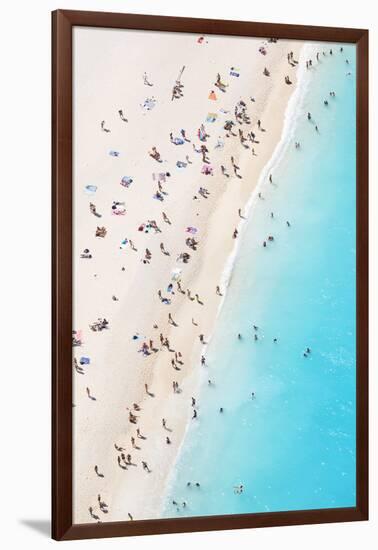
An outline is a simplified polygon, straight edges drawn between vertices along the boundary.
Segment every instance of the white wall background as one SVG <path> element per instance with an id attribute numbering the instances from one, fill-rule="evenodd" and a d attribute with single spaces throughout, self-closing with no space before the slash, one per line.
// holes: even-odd
<path id="1" fill-rule="evenodd" d="M 180 0 L 58 0 L 6 0 L 1 6 L 0 59 L 0 130 L 1 154 L 0 227 L 1 233 L 0 270 L 1 286 L 0 313 L 2 374 L 0 385 L 1 428 L 0 435 L 0 538 L 3 549 L 24 548 L 42 550 L 53 543 L 48 537 L 50 505 L 50 169 L 50 11 L 57 8 L 111 11 L 303 24 L 370 28 L 371 112 L 371 127 L 377 120 L 377 38 L 378 24 L 372 0 L 354 2 L 329 0 L 263 0 L 251 2 L 244 0 Z M 378 546 L 373 540 L 378 538 L 377 435 L 376 415 L 378 407 L 374 394 L 377 387 L 377 376 L 375 371 L 376 347 L 372 341 L 371 358 L 371 519 L 368 523 L 294 527 L 197 534 L 161 536 L 65 543 L 65 548 L 120 548 L 126 545 L 130 550 L 166 549 L 216 546 L 221 549 L 229 545 L 269 549 L 313 549 L 338 547 L 346 550 L 363 547 L 369 550 Z M 371 137 L 371 300 L 371 336 L 377 335 L 377 292 L 373 282 L 377 280 L 376 236 L 378 232 L 377 211 L 377 192 L 373 187 L 377 174 L 377 164 L 373 154 L 378 148 L 376 128 L 372 128 Z"/>

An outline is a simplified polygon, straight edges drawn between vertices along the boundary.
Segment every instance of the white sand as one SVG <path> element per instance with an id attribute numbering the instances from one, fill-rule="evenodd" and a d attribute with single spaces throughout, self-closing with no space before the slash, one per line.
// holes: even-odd
<path id="1" fill-rule="evenodd" d="M 234 242 L 231 234 L 239 222 L 238 209 L 245 206 L 281 135 L 286 105 L 295 85 L 296 69 L 288 65 L 286 55 L 291 50 L 297 60 L 302 43 L 280 41 L 276 44 L 265 43 L 267 56 L 257 52 L 264 41 L 244 38 L 206 37 L 207 43 L 199 44 L 195 35 L 157 33 L 82 28 L 74 31 L 75 57 L 74 232 L 74 328 L 83 330 L 83 345 L 74 349 L 74 357 L 88 356 L 92 359 L 83 376 L 74 371 L 74 522 L 81 523 L 92 521 L 88 511 L 90 505 L 103 522 L 125 520 L 130 512 L 135 520 L 161 517 L 162 496 L 192 411 L 191 396 L 196 394 L 201 352 L 199 334 L 210 335 L 213 329 L 220 298 L 215 291 Z M 237 137 L 225 138 L 224 121 L 232 118 L 235 105 L 242 98 L 253 123 L 234 126 L 234 131 L 254 132 L 260 144 L 253 144 L 257 157 L 242 147 Z M 201 175 L 201 155 L 193 152 L 192 143 L 176 146 L 169 141 L 170 132 L 177 137 L 183 127 L 189 139 L 200 147 L 197 131 L 202 121 L 211 137 L 206 143 L 215 176 Z M 166 297 L 172 269 L 182 268 L 182 287 L 198 293 L 205 305 L 192 301 L 175 290 L 170 307 L 160 302 L 158 290 Z M 184 364 L 181 371 L 174 370 L 170 363 L 174 354 L 160 348 L 159 333 L 169 338 L 171 347 L 182 353 Z M 152 199 L 157 188 L 151 173 L 161 171 L 172 173 L 162 188 L 169 193 L 163 202 Z M 143 340 L 131 340 L 135 333 L 152 340 L 159 351 L 145 358 L 138 352 Z M 125 471 L 118 466 L 115 444 L 124 448 L 136 465 Z M 183 64 L 184 98 L 171 100 L 172 86 Z M 187 226 L 197 227 L 198 251 L 191 251 L 185 244 Z M 138 232 L 139 224 L 154 219 L 163 232 L 158 234 Z M 100 316 L 110 321 L 109 331 L 92 332 L 88 326 Z M 111 210 L 112 200 L 125 201 L 126 216 L 112 216 Z M 128 409 L 137 402 L 141 409 L 136 427 L 128 421 Z M 152 96 L 158 101 L 153 111 L 145 112 L 139 107 L 145 98 Z M 229 86 L 225 94 L 214 87 L 217 71 Z M 201 185 L 211 192 L 209 199 L 192 200 Z M 165 161 L 161 165 L 147 155 L 155 145 Z M 147 440 L 136 439 L 139 450 L 132 449 L 130 438 L 136 434 L 137 426 Z M 234 178 L 230 159 L 231 154 L 239 166 L 242 179 Z M 109 514 L 101 513 L 97 501 L 98 493 L 109 506 Z M 132 239 L 138 251 L 119 247 L 125 237 Z M 192 255 L 189 264 L 177 263 L 176 258 L 183 251 Z M 185 161 L 187 153 L 193 163 L 180 170 L 175 165 L 177 160 Z M 122 187 L 119 180 L 126 175 L 134 180 L 129 189 Z M 106 238 L 95 238 L 96 226 L 106 226 Z M 209 111 L 219 114 L 216 123 L 204 122 Z M 97 185 L 97 192 L 89 197 L 84 191 L 85 185 Z M 142 264 L 146 246 L 152 253 L 151 264 Z M 219 136 L 227 143 L 223 150 L 213 150 Z M 79 259 L 84 248 L 90 248 L 93 259 Z M 232 65 L 241 70 L 239 79 L 228 74 Z M 103 216 L 97 219 L 89 210 L 90 201 Z M 179 382 L 182 392 L 174 395 L 172 388 L 173 379 Z M 145 70 L 154 86 L 145 86 L 142 77 Z M 223 163 L 232 177 L 226 179 L 219 170 Z M 153 472 L 147 473 L 142 469 L 141 460 L 145 460 Z M 160 425 L 163 417 L 173 431 L 169 433 Z M 130 122 L 124 123 L 117 114 L 121 108 Z M 149 398 L 143 389 L 146 382 L 155 396 Z M 100 123 L 103 119 L 111 133 L 101 132 Z M 284 75 L 289 75 L 294 84 L 290 87 L 284 83 Z M 163 222 L 162 211 L 172 220 L 172 226 Z M 159 246 L 162 241 L 170 256 L 162 255 Z M 262 76 L 264 65 L 272 72 L 270 77 Z M 168 325 L 168 312 L 179 326 Z M 211 90 L 215 90 L 217 101 L 207 99 Z M 96 464 L 104 477 L 100 478 L 93 472 Z M 97 400 L 93 401 L 87 397 L 86 386 Z M 110 150 L 120 151 L 118 158 L 109 155 Z M 266 132 L 257 130 L 258 118 Z M 167 445 L 165 439 L 168 434 L 172 443 Z M 230 110 L 226 116 L 220 109 Z M 191 323 L 193 316 L 199 327 Z"/>

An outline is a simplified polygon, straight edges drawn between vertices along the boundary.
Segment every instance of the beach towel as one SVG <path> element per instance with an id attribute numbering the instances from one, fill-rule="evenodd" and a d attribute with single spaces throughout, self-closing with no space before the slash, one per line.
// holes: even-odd
<path id="1" fill-rule="evenodd" d="M 217 100 L 217 97 L 214 91 L 212 90 L 209 95 L 208 98 L 210 100 L 215 100 L 213 101 Z"/>
<path id="2" fill-rule="evenodd" d="M 124 176 L 121 180 L 120 184 L 125 187 L 130 187 L 130 186 L 133 181 L 133 179 L 132 178 L 128 176 Z"/>
<path id="3" fill-rule="evenodd" d="M 166 181 L 166 177 L 170 176 L 169 175 L 169 173 L 153 173 L 152 176 L 153 181 L 157 181 L 159 183 L 165 183 Z"/>
<path id="4" fill-rule="evenodd" d="M 181 268 L 176 268 L 172 270 L 171 275 L 172 280 L 177 281 L 179 280 L 181 276 L 182 270 Z"/>
<path id="5" fill-rule="evenodd" d="M 205 175 L 213 175 L 213 168 L 212 166 L 208 164 L 204 164 L 201 170 L 201 173 Z"/>
<path id="6" fill-rule="evenodd" d="M 231 67 L 230 70 L 230 76 L 238 77 L 240 76 L 240 72 L 238 68 L 234 67 Z"/>
<path id="7" fill-rule="evenodd" d="M 151 98 L 146 98 L 142 105 L 141 103 L 141 108 L 145 111 L 149 111 L 153 109 L 155 107 L 156 103 L 156 99 L 153 97 Z"/>
<path id="8" fill-rule="evenodd" d="M 186 232 L 190 233 L 191 234 L 196 234 L 198 230 L 197 229 L 197 228 L 190 226 L 186 228 Z"/>
<path id="9" fill-rule="evenodd" d="M 176 145 L 181 145 L 185 143 L 185 140 L 181 138 L 176 137 L 174 138 L 170 141 Z"/>
<path id="10" fill-rule="evenodd" d="M 215 113 L 208 113 L 206 120 L 206 122 L 212 123 L 216 121 L 218 115 Z"/>
<path id="11" fill-rule="evenodd" d="M 75 346 L 81 346 L 82 344 L 82 330 L 78 330 L 78 331 L 73 330 L 72 333 L 72 345 Z"/>
<path id="12" fill-rule="evenodd" d="M 85 192 L 88 194 L 94 194 L 97 190 L 97 186 L 93 185 L 89 185 L 85 186 Z"/>
<path id="13" fill-rule="evenodd" d="M 113 209 L 112 210 L 112 214 L 118 216 L 122 215 L 121 216 L 126 214 L 126 209 L 122 208 L 121 209 L 115 208 Z"/>

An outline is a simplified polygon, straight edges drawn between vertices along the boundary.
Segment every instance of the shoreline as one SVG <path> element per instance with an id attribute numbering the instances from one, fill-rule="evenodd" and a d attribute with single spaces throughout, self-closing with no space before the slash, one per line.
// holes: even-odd
<path id="1" fill-rule="evenodd" d="M 241 248 L 243 239 L 258 199 L 258 195 L 269 174 L 276 165 L 279 164 L 289 145 L 294 133 L 294 128 L 290 130 L 290 124 L 294 121 L 293 127 L 297 121 L 297 115 L 300 110 L 309 82 L 311 76 L 305 68 L 305 60 L 312 57 L 316 47 L 310 43 L 305 42 L 300 51 L 298 69 L 296 76 L 296 80 L 295 87 L 289 99 L 285 110 L 283 126 L 280 139 L 277 143 L 272 155 L 261 171 L 256 186 L 252 189 L 250 197 L 245 205 L 243 215 L 245 219 L 241 219 L 237 227 L 239 234 L 229 255 L 226 260 L 224 269 L 222 273 L 220 287 L 224 289 L 222 298 L 214 321 L 213 330 L 210 335 L 207 343 L 203 346 L 201 354 L 205 355 L 207 350 L 211 344 L 216 327 L 217 321 L 220 315 L 225 301 L 227 297 L 227 292 L 231 277 L 237 261 L 239 249 Z M 174 483 L 177 475 L 175 469 L 181 457 L 182 452 L 192 424 L 189 418 L 184 435 L 180 444 L 172 471 L 168 479 L 162 500 L 162 515 L 165 517 L 167 505 L 166 501 Z M 198 381 L 198 387 L 203 386 L 203 379 Z M 203 387 L 198 390 L 203 392 Z"/>
<path id="2" fill-rule="evenodd" d="M 240 419 L 243 423 L 249 419 L 251 432 L 256 430 L 254 416 L 244 417 L 243 410 L 240 410 L 241 416 L 236 418 L 232 403 L 227 398 L 230 392 L 234 396 L 236 387 L 230 382 L 230 376 L 226 370 L 230 364 L 230 356 L 228 355 L 229 362 L 222 360 L 222 354 L 227 351 L 227 347 L 222 345 L 222 337 L 228 340 L 228 327 L 233 327 L 235 319 L 240 319 L 234 315 L 238 312 L 238 302 L 236 294 L 243 280 L 243 276 L 246 277 L 246 264 L 253 268 L 254 265 L 260 274 L 260 279 L 262 274 L 260 262 L 256 262 L 257 251 L 256 247 L 259 247 L 259 238 L 256 237 L 252 245 L 253 253 L 247 261 L 245 257 L 241 259 L 245 268 L 241 267 L 241 271 L 236 269 L 236 285 L 229 289 L 232 293 L 231 301 L 228 301 L 226 317 L 221 318 L 219 330 L 217 322 L 215 336 L 216 343 L 212 343 L 213 335 L 209 341 L 210 349 L 208 352 L 211 356 L 209 365 L 212 372 L 216 378 L 218 366 L 221 370 L 220 380 L 222 386 L 215 389 L 215 394 L 212 393 L 214 390 L 206 390 L 206 380 L 202 376 L 202 390 L 205 400 L 204 422 L 198 431 L 194 428 L 191 433 L 186 435 L 188 442 L 180 447 L 180 453 L 184 452 L 184 456 L 179 455 L 175 465 L 176 471 L 172 475 L 165 500 L 164 517 L 185 517 L 202 514 L 202 510 L 204 515 L 211 514 L 210 510 L 214 510 L 213 514 L 237 513 L 241 513 L 240 508 L 232 509 L 232 506 L 226 513 L 224 504 L 223 509 L 217 507 L 215 499 L 220 499 L 226 489 L 223 480 L 227 478 L 227 483 L 226 487 L 232 487 L 233 481 L 226 474 L 227 467 L 219 466 L 219 474 L 212 472 L 206 479 L 206 472 L 211 470 L 210 466 L 214 457 L 214 465 L 216 462 L 216 458 L 223 454 L 223 450 L 222 443 L 226 447 L 226 441 L 230 440 L 236 449 L 242 448 L 242 441 L 238 440 L 238 447 L 232 433 L 233 429 Z M 287 184 L 292 181 L 297 184 L 300 182 L 302 172 L 300 171 L 297 180 L 293 173 L 296 162 L 297 152 L 294 153 L 294 140 L 300 138 L 304 152 L 314 147 L 314 143 L 310 141 L 310 137 L 307 133 L 308 127 L 311 134 L 311 127 L 306 120 L 306 115 L 307 111 L 315 112 L 316 122 L 323 131 L 321 135 L 328 134 L 332 123 L 327 116 L 329 111 L 325 110 L 320 111 L 324 99 L 329 94 L 324 89 L 329 90 L 335 89 L 340 102 L 343 98 L 342 90 L 337 89 L 337 79 L 334 83 L 330 78 L 323 80 L 323 92 L 318 90 L 322 88 L 317 84 L 322 84 L 322 79 L 315 79 L 316 69 L 315 72 L 311 71 L 303 71 L 301 75 L 305 75 L 289 101 L 286 111 L 285 122 L 282 137 L 269 161 L 262 172 L 260 177 L 259 184 L 264 183 L 264 175 L 267 176 L 272 169 L 273 177 L 275 173 L 274 169 L 277 165 L 284 164 L 286 168 L 283 169 L 286 175 L 281 182 L 281 171 L 278 166 L 277 183 Z M 211 440 L 212 431 L 217 432 L 217 422 L 224 423 L 217 419 L 218 414 L 217 409 L 220 405 L 224 406 L 225 414 L 230 413 L 228 420 L 224 417 L 225 426 L 219 429 L 220 431 L 217 443 L 213 443 Z M 272 208 L 276 219 L 276 211 L 281 222 L 286 219 L 279 215 L 282 211 L 283 190 L 287 189 L 286 198 L 290 197 L 294 204 L 293 192 L 295 193 L 294 189 L 281 187 L 281 203 L 272 202 Z M 202 489 L 206 491 L 206 496 L 203 492 L 201 497 L 191 493 L 192 489 L 185 488 L 185 480 L 196 481 L 200 481 Z M 268 193 L 269 183 L 266 187 L 268 203 L 262 207 L 263 214 L 264 218 L 269 215 L 270 202 L 275 192 L 271 189 Z M 243 469 L 243 477 L 239 478 L 242 483 L 246 483 L 245 487 L 253 487 L 254 482 L 253 473 L 253 466 L 250 473 L 251 479 Z M 188 509 L 175 512 L 172 506 L 172 497 L 180 502 L 185 500 L 188 504 Z M 258 226 L 251 219 L 251 213 L 249 213 L 248 220 L 243 221 L 244 227 L 247 221 L 252 221 L 253 226 L 249 228 L 249 237 L 256 233 L 261 235 L 261 231 L 254 231 Z M 270 324 L 266 318 L 255 317 L 260 328 L 263 332 Z M 230 453 L 224 448 L 224 463 L 228 465 L 229 471 L 234 463 L 230 461 Z M 312 57 L 311 52 L 318 49 L 316 48 L 311 49 L 312 45 L 308 44 L 306 50 L 302 52 L 301 57 L 305 55 L 307 59 Z M 243 333 L 245 329 L 246 319 L 250 318 L 247 312 L 246 308 L 240 310 L 245 314 L 240 317 L 245 320 L 241 332 Z M 321 343 L 310 341 L 311 348 L 320 346 L 317 350 L 318 354 L 322 355 Z M 303 227 L 303 220 L 299 217 L 296 224 L 294 214 L 293 213 L 294 226 L 298 228 Z M 253 201 L 259 188 L 257 187 L 253 192 L 251 197 L 252 207 L 258 203 Z M 257 301 L 248 302 L 250 307 L 247 311 L 254 311 Z M 253 375 L 249 375 L 248 380 L 255 392 Z M 245 449 L 253 448 L 252 432 L 251 435 L 251 440 L 246 440 L 248 447 Z M 259 422 L 260 431 L 261 429 L 261 422 L 265 427 L 264 416 L 260 415 Z M 286 153 L 290 155 L 290 168 L 287 168 Z M 243 376 L 243 371 L 236 369 L 235 376 L 239 375 Z M 247 256 L 246 251 L 245 247 L 241 252 L 242 256 Z M 278 243 L 283 244 L 281 241 L 282 235 L 278 234 Z M 264 253 L 260 252 L 259 259 L 263 260 Z M 281 334 L 272 332 L 276 336 L 281 340 Z M 267 307 L 263 312 L 272 311 L 271 307 Z M 201 454 L 202 448 L 203 444 L 203 467 L 201 463 L 202 458 Z M 261 399 L 266 401 L 266 395 L 261 394 Z M 277 379 L 284 374 L 276 372 Z M 253 279 L 253 284 L 248 287 L 251 293 L 251 287 L 255 288 Z M 243 360 L 248 360 L 248 356 L 244 353 Z M 258 217 L 259 223 L 262 222 L 261 213 Z M 243 247 L 241 239 L 236 243 Z M 239 453 L 241 457 L 248 458 L 243 453 Z M 261 461 L 263 455 L 260 451 L 259 460 Z M 286 343 L 286 332 L 282 336 Z M 259 387 L 256 385 L 257 393 L 259 397 Z M 263 510 L 255 509 L 253 511 L 257 513 Z M 241 358 L 236 353 L 236 361 Z M 324 70 L 330 71 L 323 68 L 322 76 L 324 79 Z M 244 238 L 244 234 L 239 234 L 240 238 Z M 261 486 L 259 486 L 260 494 L 266 494 L 261 492 Z M 277 323 L 273 330 L 277 331 Z M 274 371 L 274 367 L 271 367 L 270 372 Z M 328 72 L 328 78 L 333 73 Z M 230 318 L 230 308 L 233 314 Z M 231 328 L 230 332 L 238 330 Z M 286 146 L 286 140 L 288 141 L 289 147 Z M 213 449 L 211 458 L 209 453 Z M 248 513 L 247 506 L 244 513 Z M 292 220 L 290 213 L 288 219 Z M 260 433 L 260 441 L 265 441 L 262 439 Z M 248 465 L 248 460 L 243 461 Z M 315 90 L 313 90 L 313 84 L 315 84 Z M 282 247 L 281 249 L 281 261 L 282 259 Z M 231 263 L 231 271 L 234 265 Z M 261 362 L 264 356 L 260 356 Z M 230 387 L 226 385 L 228 380 Z M 209 402 L 207 402 L 206 396 L 208 396 Z M 251 494 L 247 498 L 252 499 Z M 303 166 L 303 158 L 301 155 L 302 163 Z M 229 349 L 233 349 L 231 344 Z M 275 405 L 270 405 L 273 409 Z M 237 367 L 237 361 L 234 366 Z M 302 76 L 298 73 L 299 78 Z M 237 250 L 234 255 L 238 254 Z M 266 267 L 265 262 L 262 264 Z M 333 107 L 337 107 L 336 103 Z M 293 127 L 289 126 L 293 123 Z M 281 208 L 277 208 L 279 204 Z M 231 272 L 228 276 L 232 276 Z M 269 422 L 269 418 L 265 419 Z M 214 432 L 214 440 L 216 436 Z M 315 355 L 313 358 L 315 362 Z M 305 131 L 302 130 L 306 127 Z"/>
<path id="3" fill-rule="evenodd" d="M 189 302 L 177 304 L 173 302 L 169 309 L 164 309 L 156 298 L 146 301 L 168 278 L 173 266 L 164 266 L 162 257 L 152 260 L 158 265 L 157 280 L 153 281 L 144 275 L 140 281 L 140 264 L 131 259 L 132 251 L 120 257 L 120 266 L 126 257 L 129 262 L 128 285 L 124 285 L 124 279 L 119 275 L 112 279 L 103 274 L 100 284 L 106 286 L 111 279 L 113 288 L 119 287 L 120 301 L 127 297 L 129 304 L 125 310 L 119 309 L 116 316 L 101 296 L 89 309 L 92 316 L 101 308 L 112 321 L 110 333 L 99 335 L 88 334 L 86 344 L 92 356 L 96 351 L 99 363 L 109 365 L 106 381 L 96 364 L 90 379 L 91 387 L 99 397 L 96 408 L 79 398 L 86 382 L 75 380 L 75 399 L 81 406 L 75 410 L 75 426 L 78 434 L 86 434 L 90 453 L 81 447 L 75 474 L 75 489 L 80 508 L 75 508 L 75 521 L 82 523 L 88 521 L 88 505 L 94 502 L 99 491 L 109 505 L 110 512 L 104 520 L 115 521 L 124 519 L 129 511 L 136 520 L 158 517 L 164 501 L 162 494 L 167 487 L 190 424 L 190 412 L 189 395 L 196 395 L 200 378 L 196 370 L 203 348 L 198 342 L 197 330 L 186 322 L 194 313 L 207 340 L 211 337 L 225 296 L 220 304 L 214 292 L 216 281 L 223 285 L 223 274 L 235 246 L 238 251 L 242 234 L 232 243 L 231 238 L 232 226 L 225 228 L 224 220 L 232 217 L 239 206 L 245 208 L 266 166 L 265 157 L 272 158 L 271 149 L 278 145 L 270 132 L 277 135 L 280 142 L 287 104 L 282 98 L 282 87 L 289 98 L 295 93 L 296 83 L 292 90 L 283 84 L 283 74 L 290 72 L 293 78 L 297 71 L 288 68 L 283 52 L 290 48 L 298 59 L 297 50 L 303 44 L 284 42 L 272 46 L 272 55 L 277 57 L 272 82 L 260 81 L 267 86 L 263 92 L 264 97 L 253 118 L 261 117 L 269 133 L 259 147 L 257 161 L 244 160 L 249 153 L 240 152 L 241 147 L 237 139 L 230 138 L 231 152 L 237 151 L 243 179 L 239 181 L 233 177 L 226 183 L 218 177 L 211 204 L 210 216 L 201 214 L 196 221 L 201 244 L 191 263 L 183 269 L 183 286 L 193 288 L 206 300 L 205 309 Z M 163 350 L 146 358 L 135 357 L 135 346 L 129 339 L 133 329 L 141 333 L 141 342 L 152 334 L 147 322 L 149 314 L 160 329 L 184 355 L 184 372 L 175 375 L 187 401 L 183 403 L 179 396 L 172 394 L 170 382 L 173 370 L 167 370 L 167 352 Z M 129 448 L 128 440 L 133 431 L 121 409 L 133 402 L 139 403 L 142 409 L 140 424 L 141 432 L 149 435 L 147 441 L 143 441 L 141 451 L 131 453 L 152 465 L 152 475 L 143 474 L 140 467 L 133 469 L 133 474 L 116 470 L 110 475 L 111 468 L 116 468 L 113 442 Z M 87 487 L 88 469 L 92 463 L 100 463 L 100 470 L 106 471 L 106 479 L 112 478 L 109 485 L 92 477 L 94 488 Z M 157 427 L 161 418 L 167 418 L 174 434 L 172 444 L 167 446 L 164 441 L 165 432 Z M 177 207 L 182 216 L 182 227 L 189 225 L 194 216 L 192 203 L 188 211 L 183 211 L 177 198 L 171 209 Z M 141 295 L 132 296 L 130 292 L 134 283 L 142 286 L 145 296 L 143 313 L 140 305 Z M 174 233 L 169 226 L 167 236 L 169 249 L 177 250 L 177 226 Z M 184 335 L 165 322 L 169 310 L 179 327 L 185 327 Z M 145 396 L 142 385 L 147 382 L 157 398 L 151 399 Z M 186 180 L 193 189 L 192 177 L 182 173 L 176 175 L 178 182 Z M 264 60 L 257 53 L 255 69 L 258 73 Z M 116 232 L 109 239 L 114 248 L 119 241 Z M 120 409 L 118 418 L 111 414 L 109 405 Z M 81 288 L 81 295 L 90 296 L 91 288 Z M 82 327 L 87 323 L 79 315 L 77 321 Z M 187 189 L 175 187 L 175 192 L 183 194 Z M 225 100 L 232 104 L 236 99 L 226 95 Z M 104 433 L 99 443 L 98 433 Z M 277 129 L 277 113 L 280 117 Z M 263 165 L 259 170 L 255 163 Z M 262 42 L 256 39 L 255 46 Z"/>

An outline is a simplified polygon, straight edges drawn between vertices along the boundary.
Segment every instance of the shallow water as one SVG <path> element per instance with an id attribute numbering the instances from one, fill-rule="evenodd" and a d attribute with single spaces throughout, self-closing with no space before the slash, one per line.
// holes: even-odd
<path id="1" fill-rule="evenodd" d="M 309 84 L 291 119 L 288 146 L 272 168 L 273 185 L 266 180 L 260 189 L 265 200 L 257 200 L 243 232 L 228 291 L 206 354 L 208 366 L 203 368 L 201 388 L 197 396 L 199 418 L 190 424 L 166 497 L 164 517 L 239 513 L 355 506 L 355 259 L 355 48 L 346 45 L 342 54 L 338 45 L 333 45 L 334 56 L 326 55 L 307 77 Z M 187 502 L 187 508 L 178 510 L 171 503 L 172 499 Z M 275 241 L 263 249 L 262 243 L 270 234 Z M 234 494 L 234 485 L 244 484 L 242 495 Z M 187 481 L 200 482 L 201 488 L 186 487 Z M 254 341 L 253 324 L 257 325 L 258 341 Z M 307 358 L 302 355 L 308 345 L 312 351 Z M 295 149 L 293 140 L 302 142 L 300 150 Z M 329 97 L 329 90 L 336 91 L 336 98 Z M 312 122 L 307 120 L 307 111 L 312 113 Z M 214 386 L 208 386 L 207 379 L 214 380 Z"/>

